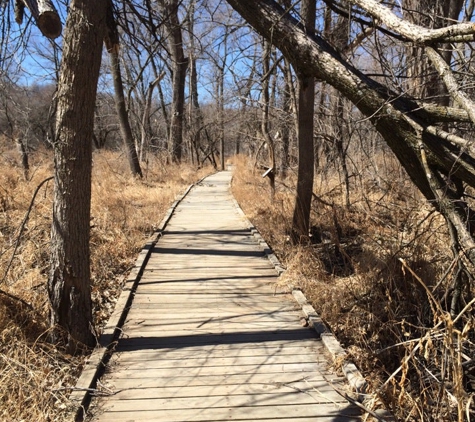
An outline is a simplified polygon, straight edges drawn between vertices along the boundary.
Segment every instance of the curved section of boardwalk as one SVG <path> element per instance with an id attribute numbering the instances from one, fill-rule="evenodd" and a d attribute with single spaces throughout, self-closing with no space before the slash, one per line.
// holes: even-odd
<path id="1" fill-rule="evenodd" d="M 357 408 L 348 405 L 333 388 L 345 389 L 344 383 L 329 371 L 323 347 L 314 332 L 300 325 L 298 312 L 291 296 L 276 290 L 276 272 L 255 241 L 248 227 L 235 206 L 228 190 L 231 174 L 222 172 L 209 177 L 193 189 L 178 206 L 162 237 L 155 247 L 140 282 L 121 337 L 102 383 L 114 393 L 94 400 L 94 421 L 255 421 L 360 421 Z"/>

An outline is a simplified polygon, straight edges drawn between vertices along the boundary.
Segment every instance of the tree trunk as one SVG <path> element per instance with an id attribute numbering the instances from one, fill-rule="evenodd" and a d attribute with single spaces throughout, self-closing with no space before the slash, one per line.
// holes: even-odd
<path id="1" fill-rule="evenodd" d="M 280 174 L 282 178 L 286 177 L 289 165 L 290 139 L 291 130 L 290 125 L 289 116 L 292 116 L 292 123 L 294 120 L 292 102 L 292 91 L 294 90 L 292 78 L 292 72 L 290 64 L 287 59 L 284 59 L 283 74 L 285 86 L 283 96 L 283 105 L 284 119 L 281 128 L 281 153 Z"/>
<path id="2" fill-rule="evenodd" d="M 449 85 L 437 75 L 437 67 L 432 60 L 436 60 L 443 65 L 450 66 L 453 53 L 453 48 L 450 43 L 443 43 L 440 48 L 438 54 L 431 54 L 426 48 L 418 46 L 410 46 L 407 56 L 411 62 L 408 68 L 408 75 L 409 87 L 414 94 L 442 106 L 449 106 L 451 102 Z M 405 0 L 404 4 L 410 11 L 406 17 L 410 22 L 427 27 L 438 28 L 444 27 L 448 23 L 443 19 L 447 17 L 450 21 L 457 20 L 462 10 L 463 0 L 447 0 L 443 1 L 437 0 Z M 453 292 L 451 302 L 451 313 L 454 318 L 462 302 L 461 287 L 465 282 L 466 270 L 463 261 L 457 258 L 463 253 L 457 234 L 457 228 L 449 218 L 445 216 L 448 227 L 451 234 L 453 258 L 458 262 L 458 271 L 454 272 L 453 283 Z M 455 177 L 450 177 L 451 182 L 460 186 L 458 197 L 452 200 L 461 201 L 464 194 L 463 182 Z M 446 122 L 442 127 L 446 130 L 450 129 Z M 432 171 L 427 163 L 427 171 L 429 175 Z M 437 194 L 437 188 L 433 182 L 433 191 Z M 470 222 L 466 222 L 468 230 L 470 230 Z M 441 205 L 443 200 L 439 199 Z"/>
<path id="3" fill-rule="evenodd" d="M 182 61 L 174 65 L 173 80 L 173 94 L 170 129 L 170 138 L 169 151 L 173 161 L 180 162 L 182 158 L 183 150 L 183 132 L 184 114 L 185 94 L 184 96 L 187 66 L 187 61 Z"/>
<path id="4" fill-rule="evenodd" d="M 225 171 L 225 140 L 224 117 L 224 74 L 225 70 L 224 65 L 220 69 L 219 81 L 218 90 L 218 103 L 219 125 L 219 133 L 220 143 L 219 141 L 220 149 L 220 169 Z"/>
<path id="5" fill-rule="evenodd" d="M 332 106 L 333 110 L 333 119 L 326 117 L 329 122 L 328 126 L 333 127 L 334 137 L 333 136 L 335 149 L 340 162 L 344 180 L 345 188 L 345 202 L 347 207 L 350 207 L 350 178 L 347 163 L 347 147 L 345 147 L 345 141 L 348 146 L 349 138 L 349 134 L 347 128 L 347 124 L 345 120 L 344 110 L 345 100 L 341 93 L 336 91 L 334 95 L 335 99 Z M 347 52 L 349 44 L 349 33 L 348 29 L 350 24 L 348 18 L 339 16 L 335 23 L 332 20 L 330 8 L 327 6 L 325 13 L 325 24 L 324 31 L 325 37 L 331 41 L 340 51 Z M 326 97 L 322 94 L 322 101 Z"/>
<path id="6" fill-rule="evenodd" d="M 142 119 L 141 126 L 140 156 L 138 161 L 145 161 L 146 154 L 149 147 L 150 140 L 152 131 L 151 126 L 150 118 L 153 92 L 154 88 L 158 85 L 165 75 L 163 71 L 155 80 L 150 83 L 146 93 L 146 97 Z"/>
<path id="7" fill-rule="evenodd" d="M 407 47 L 408 71 L 408 80 L 412 95 L 418 97 L 427 99 L 441 105 L 448 105 L 450 101 L 449 93 L 447 88 L 441 80 L 437 76 L 435 71 L 424 54 L 424 48 L 416 45 L 410 45 Z M 441 28 L 448 25 L 444 18 L 449 19 L 449 22 L 457 20 L 463 6 L 463 0 L 404 0 L 403 4 L 407 11 L 404 15 L 409 22 L 429 28 Z M 452 49 L 450 44 L 446 43 L 441 46 L 441 53 L 446 63 L 450 63 L 452 55 Z"/>
<path id="8" fill-rule="evenodd" d="M 113 8 L 112 1 L 108 0 L 107 17 L 107 31 L 105 39 L 105 43 L 110 56 L 110 64 L 114 87 L 114 98 L 118 117 L 121 134 L 125 147 L 130 169 L 133 175 L 142 178 L 143 176 L 138 157 L 135 143 L 129 121 L 125 100 L 124 91 L 120 67 L 119 52 L 119 38 L 117 30 L 117 26 L 113 14 Z"/>
<path id="9" fill-rule="evenodd" d="M 262 101 L 261 131 L 264 141 L 268 147 L 269 168 L 266 174 L 269 180 L 270 192 L 270 197 L 272 202 L 274 201 L 275 193 L 275 154 L 274 141 L 269 132 L 269 119 L 270 97 L 269 91 L 270 67 L 271 45 L 268 41 L 264 40 L 263 45 L 263 70 L 262 93 Z"/>
<path id="10" fill-rule="evenodd" d="M 56 136 L 54 142 L 55 179 L 50 273 L 48 288 L 51 310 L 51 322 L 55 339 L 65 341 L 69 353 L 81 352 L 85 347 L 95 346 L 95 338 L 92 331 L 92 310 L 90 276 L 90 252 L 89 248 L 92 148 L 95 101 L 105 29 L 105 21 L 107 0 L 76 0 L 71 2 L 66 25 L 63 53 L 57 96 Z"/>
<path id="11" fill-rule="evenodd" d="M 168 42 L 172 63 L 172 99 L 170 129 L 169 146 L 169 154 L 172 161 L 177 162 L 181 161 L 182 156 L 183 142 L 184 111 L 185 105 L 185 88 L 188 60 L 184 55 L 182 34 L 178 14 L 179 0 L 174 0 L 168 1 L 160 0 L 158 2 L 163 18 L 168 38 Z"/>
<path id="12" fill-rule="evenodd" d="M 200 156 L 199 154 L 201 142 L 201 134 L 204 123 L 203 113 L 202 113 L 199 102 L 198 80 L 197 65 L 197 58 L 195 42 L 195 36 L 191 36 L 189 40 L 189 93 L 190 97 L 189 108 L 189 127 L 192 146 L 192 155 L 194 152 L 194 159 L 197 165 L 200 166 Z M 195 34 L 195 10 L 196 0 L 193 0 L 190 5 L 188 24 L 188 34 Z"/>
<path id="13" fill-rule="evenodd" d="M 21 164 L 25 181 L 29 181 L 29 169 L 30 171 L 29 161 L 28 150 L 25 144 L 19 136 L 14 136 L 14 141 L 17 147 L 18 152 L 20 157 Z"/>
<path id="14" fill-rule="evenodd" d="M 341 165 L 341 171 L 342 169 L 345 188 L 345 203 L 347 208 L 349 208 L 351 203 L 350 198 L 350 176 L 347 163 L 347 154 L 348 144 L 350 136 L 347 129 L 347 122 L 345 121 L 344 110 L 345 99 L 338 91 L 335 96 L 334 113 L 334 144 L 336 148 L 336 152 Z M 345 138 L 347 146 L 345 146 Z"/>
<path id="15" fill-rule="evenodd" d="M 194 54 L 194 46 L 192 42 L 190 47 L 192 51 L 190 55 L 190 61 L 189 65 L 190 71 L 190 78 L 189 85 L 191 100 L 189 104 L 189 123 L 192 140 L 192 147 L 195 155 L 196 163 L 199 164 L 200 160 L 199 153 L 201 142 L 201 133 L 204 120 L 200 107 L 198 97 L 198 81 L 196 64 L 196 60 Z"/>
<path id="16" fill-rule="evenodd" d="M 158 95 L 159 93 L 160 105 L 161 109 L 164 121 L 165 121 L 166 133 L 166 138 L 169 142 L 170 136 L 170 127 L 171 125 L 168 111 L 167 110 L 165 98 L 163 90 L 160 81 L 157 85 Z M 167 148 L 163 148 L 164 151 Z"/>
<path id="17" fill-rule="evenodd" d="M 296 195 L 291 232 L 291 238 L 294 243 L 300 243 L 308 241 L 309 237 L 311 203 L 312 199 L 314 176 L 314 118 L 315 86 L 314 77 L 305 75 L 299 74 L 298 125 L 298 169 Z M 301 6 L 301 14 L 303 18 L 307 34 L 313 35 L 315 28 L 315 24 L 316 4 L 315 0 L 303 0 Z M 300 67 L 296 67 L 297 74 L 301 71 Z"/>

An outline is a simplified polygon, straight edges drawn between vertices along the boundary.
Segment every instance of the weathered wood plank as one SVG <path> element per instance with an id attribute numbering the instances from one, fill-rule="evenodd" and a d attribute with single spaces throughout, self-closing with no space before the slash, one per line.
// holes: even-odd
<path id="1" fill-rule="evenodd" d="M 300 406 L 291 405 L 242 407 L 228 407 L 193 409 L 164 410 L 141 408 L 140 411 L 133 409 L 128 411 L 116 412 L 111 412 L 107 415 L 101 416 L 100 421 L 143 421 L 145 420 L 154 421 L 181 422 L 186 421 L 201 422 L 246 420 L 255 422 L 262 419 L 279 421 L 285 418 L 297 418 L 297 422 L 302 418 L 306 418 L 306 420 L 316 422 L 340 422 L 361 421 L 358 411 L 351 407 L 337 406 L 329 404 L 321 404 L 310 406 L 306 405 Z"/>
<path id="2" fill-rule="evenodd" d="M 240 407 L 246 407 L 269 406 L 274 407 L 281 406 L 283 402 L 286 406 L 313 405 L 342 403 L 341 395 L 337 402 L 320 395 L 314 394 L 310 391 L 299 391 L 289 388 L 281 390 L 279 393 L 270 393 L 235 395 L 215 395 L 206 397 L 206 401 L 211 402 L 214 408 L 227 407 L 235 408 Z M 153 396 L 140 398 L 136 395 L 134 399 L 121 399 L 114 395 L 109 398 L 107 406 L 108 410 L 115 412 L 120 412 L 133 410 L 140 411 L 144 409 L 151 410 L 158 410 L 162 411 L 169 410 L 200 409 L 207 408 L 202 396 L 157 398 Z"/>
<path id="3" fill-rule="evenodd" d="M 242 329 L 242 324 L 246 324 L 246 328 L 248 332 L 260 331 L 264 332 L 271 331 L 279 331 L 290 328 L 285 325 L 291 321 L 283 320 L 265 320 L 257 321 L 244 318 L 237 321 L 232 321 L 231 318 L 220 319 L 219 317 L 214 319 L 201 319 L 189 321 L 184 319 L 178 320 L 153 320 L 148 323 L 144 323 L 143 320 L 130 320 L 123 326 L 127 331 L 127 335 L 132 335 L 136 336 L 138 332 L 149 333 L 153 333 L 157 331 L 168 332 L 169 335 L 194 334 L 193 331 L 198 332 L 204 332 L 212 330 L 221 333 L 227 333 L 240 332 Z"/>
<path id="4" fill-rule="evenodd" d="M 341 389 L 346 385 L 341 383 L 341 378 L 326 378 L 321 374 L 299 374 L 291 373 L 269 374 L 255 373 L 257 374 L 228 374 L 212 375 L 204 377 L 197 377 L 187 376 L 175 377 L 164 380 L 159 378 L 124 378 L 114 377 L 113 373 L 104 383 L 110 388 L 117 391 L 124 389 L 172 388 L 195 387 L 193 386 L 203 387 L 207 386 L 211 388 L 222 386 L 253 385 L 286 384 L 292 384 L 301 382 L 308 383 L 318 389 L 323 389 L 324 384 L 331 390 L 331 385 L 335 385 Z"/>
<path id="5" fill-rule="evenodd" d="M 246 324 L 246 328 L 248 332 L 260 331 L 262 332 L 273 331 L 282 331 L 288 321 L 279 321 L 275 320 L 263 321 L 257 321 L 242 319 L 238 321 L 220 320 L 218 319 L 209 321 L 202 319 L 197 321 L 173 320 L 162 321 L 158 320 L 154 322 L 146 324 L 142 320 L 134 321 L 128 321 L 124 326 L 128 336 L 149 335 L 159 332 L 165 332 L 169 335 L 198 334 L 205 332 L 229 333 L 238 332 L 242 329 L 242 324 Z"/>
<path id="6" fill-rule="evenodd" d="M 206 325 L 197 328 L 193 327 L 169 327 L 169 329 L 164 329 L 158 326 L 126 325 L 125 327 L 128 338 L 147 337 L 154 337 L 171 338 L 181 336 L 196 336 L 219 335 L 241 334 L 242 327 L 238 324 L 220 324 L 214 326 Z M 250 334 L 254 333 L 258 335 L 278 335 L 282 334 L 284 335 L 288 332 L 293 330 L 285 326 L 285 324 L 280 323 L 278 324 L 267 325 L 267 327 L 259 326 L 254 326 L 251 324 L 246 324 L 246 333 Z"/>
<path id="7" fill-rule="evenodd" d="M 144 377 L 142 378 L 156 377 L 169 378 L 181 376 L 204 376 L 222 374 L 226 375 L 230 374 L 263 373 L 271 374 L 288 373 L 295 373 L 313 375 L 325 369 L 323 364 L 313 363 L 298 363 L 272 364 L 268 365 L 254 364 L 228 367 L 224 366 L 196 367 L 186 368 L 188 367 L 177 366 L 170 368 L 157 368 L 158 364 L 153 362 L 151 367 L 137 368 L 139 364 L 128 364 L 131 366 L 119 365 L 111 368 L 114 377 L 121 378 L 131 378 Z"/>
<path id="8" fill-rule="evenodd" d="M 128 318 L 126 321 L 127 324 L 141 324 L 145 326 L 164 325 L 180 325 L 185 323 L 189 326 L 223 323 L 230 324 L 255 323 L 281 323 L 296 324 L 296 319 L 301 317 L 294 312 L 282 312 L 269 314 L 261 313 L 246 313 L 240 314 L 229 312 L 217 312 L 200 314 L 192 313 L 183 315 L 179 313 L 164 313 L 159 310 L 154 311 L 152 308 L 147 314 L 145 312 Z"/>
<path id="9" fill-rule="evenodd" d="M 315 361 L 315 357 L 308 354 L 306 355 L 284 355 L 231 357 L 219 357 L 215 356 L 203 357 L 196 357 L 192 356 L 185 359 L 158 359 L 150 360 L 140 359 L 135 356 L 131 359 L 127 359 L 121 356 L 113 362 L 116 366 L 118 364 L 126 366 L 133 364 L 133 369 L 149 369 L 176 368 L 177 364 L 182 368 L 202 368 L 211 367 L 218 368 L 224 366 L 228 367 L 237 366 L 244 368 L 250 365 L 258 365 L 261 370 L 270 365 L 282 365 L 313 364 Z M 283 370 L 286 368 L 283 365 Z"/>
<path id="10" fill-rule="evenodd" d="M 207 272 L 196 269 L 190 274 L 180 276 L 180 270 L 174 269 L 175 270 L 159 269 L 164 274 L 149 274 L 145 277 L 141 279 L 141 285 L 146 290 L 161 291 L 182 292 L 191 289 L 196 289 L 202 292 L 215 287 L 217 292 L 223 291 L 229 293 L 232 291 L 236 293 L 243 292 L 249 293 L 253 292 L 272 295 L 289 293 L 291 292 L 285 290 L 286 286 L 279 286 L 275 284 L 275 279 L 271 278 L 270 275 L 256 280 L 249 274 L 241 273 L 239 276 L 231 277 L 227 270 L 222 271 L 215 268 L 213 270 L 213 279 Z"/>
<path id="11" fill-rule="evenodd" d="M 262 311 L 251 311 L 242 310 L 242 312 L 237 312 L 230 309 L 213 309 L 200 312 L 200 309 L 193 309 L 191 312 L 184 314 L 180 312 L 164 312 L 161 308 L 146 308 L 134 309 L 130 311 L 126 322 L 130 321 L 132 322 L 141 321 L 145 323 L 152 324 L 159 321 L 166 323 L 170 320 L 173 321 L 189 321 L 190 325 L 196 322 L 200 324 L 204 322 L 223 321 L 240 323 L 251 320 L 258 321 L 292 321 L 294 324 L 296 318 L 300 318 L 300 314 L 296 313 L 293 308 L 275 311 L 267 314 Z"/>
<path id="12" fill-rule="evenodd" d="M 141 286 L 144 290 L 153 289 L 160 290 L 164 292 L 191 291 L 195 289 L 199 291 L 205 291 L 211 288 L 217 291 L 222 291 L 247 292 L 252 291 L 270 293 L 278 293 L 285 292 L 285 285 L 282 290 L 276 285 L 274 276 L 257 280 L 249 276 L 243 275 L 232 277 L 228 275 L 212 278 L 208 276 L 204 275 L 197 277 L 199 274 L 195 273 L 179 278 L 174 278 L 170 273 L 165 276 L 153 275 L 141 279 Z"/>
<path id="13" fill-rule="evenodd" d="M 268 394 L 278 395 L 283 394 L 296 394 L 303 393 L 313 399 L 309 403 L 322 403 L 326 402 L 345 403 L 345 401 L 326 380 L 310 382 L 302 381 L 297 382 L 281 383 L 271 382 L 258 384 L 254 382 L 250 384 L 243 383 L 233 384 L 171 386 L 145 387 L 140 386 L 134 387 L 127 386 L 122 389 L 115 387 L 116 391 L 113 396 L 108 400 L 128 400 L 161 398 L 162 399 L 193 398 L 198 398 L 202 403 L 203 399 L 212 397 L 249 396 Z M 285 403 L 290 404 L 284 400 L 280 400 L 278 404 Z"/>
<path id="14" fill-rule="evenodd" d="M 138 350 L 117 352 L 111 357 L 111 361 L 120 360 L 121 362 L 147 360 L 176 359 L 182 359 L 221 358 L 256 357 L 263 356 L 267 357 L 278 356 L 311 356 L 314 360 L 319 358 L 323 353 L 323 346 L 318 343 L 312 342 L 306 345 L 291 346 L 285 345 L 278 347 L 263 347 L 259 345 L 255 347 L 201 347 L 170 349 L 148 350 Z"/>
<path id="15" fill-rule="evenodd" d="M 268 419 L 259 419 L 259 422 L 348 422 L 361 421 L 361 418 L 357 417 L 346 417 L 342 416 L 334 417 L 322 417 L 318 418 L 318 420 L 311 416 L 309 417 L 298 417 L 284 418 L 274 419 L 276 418 Z M 121 418 L 113 418 L 107 415 L 99 420 L 106 422 L 111 421 L 115 421 L 119 422 L 123 421 L 130 422 L 157 422 L 156 416 L 149 416 L 141 415 L 141 419 L 130 419 L 130 417 L 122 414 L 120 414 Z M 256 421 L 252 419 L 238 419 L 241 421 Z M 93 421 L 97 421 L 99 419 L 93 419 Z M 134 414 L 137 416 L 137 413 Z"/>
<path id="16" fill-rule="evenodd" d="M 209 302 L 213 304 L 217 302 L 224 303 L 230 303 L 232 304 L 236 302 L 240 304 L 240 306 L 266 304 L 266 303 L 275 304 L 280 304 L 283 299 L 281 295 L 275 295 L 255 293 L 242 294 L 236 293 L 217 292 L 189 294 L 190 293 L 180 293 L 170 294 L 162 293 L 158 291 L 154 292 L 147 291 L 143 292 L 141 291 L 136 293 L 134 300 L 135 303 L 146 302 L 153 302 L 158 304 L 163 303 L 171 303 L 176 302 L 187 303 L 191 302 L 200 303 L 205 303 Z"/>
<path id="17" fill-rule="evenodd" d="M 322 345 L 318 342 L 311 340 L 306 342 L 290 343 L 284 342 L 280 345 L 260 343 L 252 344 L 236 344 L 208 345 L 192 345 L 188 347 L 168 347 L 153 349 L 142 349 L 138 348 L 129 350 L 119 350 L 114 353 L 112 360 L 124 356 L 131 356 L 131 359 L 139 359 L 133 356 L 144 356 L 145 359 L 182 359 L 190 357 L 207 357 L 211 356 L 222 357 L 249 356 L 262 356 L 286 355 L 312 354 L 317 358 L 324 353 Z"/>
<path id="18" fill-rule="evenodd" d="M 186 304 L 187 310 L 193 309 L 193 312 L 200 312 L 200 310 L 204 312 L 215 311 L 218 309 L 225 311 L 239 312 L 240 309 L 243 312 L 261 312 L 270 309 L 262 304 L 249 304 L 245 307 L 230 303 L 231 304 L 218 303 L 205 305 L 201 303 L 190 302 Z M 183 304 L 177 303 L 162 303 L 158 304 L 150 301 L 142 301 L 143 303 L 134 303 L 134 309 L 154 309 L 158 310 L 171 309 L 176 309 L 183 310 Z M 276 311 L 289 310 L 295 310 L 296 308 L 295 304 L 286 303 L 288 304 L 276 304 L 275 309 Z"/>

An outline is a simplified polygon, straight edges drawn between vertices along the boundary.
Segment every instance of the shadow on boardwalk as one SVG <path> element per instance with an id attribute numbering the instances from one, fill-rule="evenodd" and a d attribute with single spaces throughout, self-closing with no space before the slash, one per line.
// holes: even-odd
<path id="1" fill-rule="evenodd" d="M 91 421 L 155 421 L 159 422 L 198 421 L 259 421 L 263 422 L 346 421 L 360 421 L 359 408 L 347 403 L 334 389 L 346 391 L 345 381 L 331 371 L 323 345 L 314 332 L 301 326 L 299 312 L 290 295 L 276 290 L 277 273 L 255 240 L 228 192 L 230 172 L 221 172 L 210 177 L 191 191 L 179 205 L 160 240 L 153 249 L 136 291 L 114 353 L 100 384 L 106 394 L 93 400 Z"/>

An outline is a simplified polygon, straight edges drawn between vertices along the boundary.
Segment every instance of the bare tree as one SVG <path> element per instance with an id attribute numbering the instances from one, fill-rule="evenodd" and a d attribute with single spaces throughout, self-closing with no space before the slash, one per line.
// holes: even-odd
<path id="1" fill-rule="evenodd" d="M 263 66 L 262 87 L 262 96 L 261 101 L 262 107 L 261 132 L 265 145 L 267 146 L 269 163 L 267 170 L 264 174 L 268 177 L 271 191 L 271 201 L 274 201 L 275 191 L 275 175 L 276 171 L 275 158 L 275 149 L 274 140 L 270 134 L 270 101 L 269 82 L 272 72 L 275 68 L 275 66 L 272 70 L 270 66 L 272 45 L 264 39 L 263 44 L 263 53 L 262 62 Z"/>
<path id="2" fill-rule="evenodd" d="M 289 61 L 284 58 L 284 62 L 282 68 L 284 83 L 282 103 L 283 119 L 280 129 L 281 144 L 280 159 L 280 175 L 284 178 L 287 174 L 290 163 L 290 152 L 292 128 L 295 127 L 295 132 L 298 132 L 298 128 L 296 122 L 296 117 L 297 101 L 293 78 L 293 72 Z"/>
<path id="3" fill-rule="evenodd" d="M 54 141 L 55 178 L 50 274 L 48 289 L 51 308 L 51 323 L 56 339 L 64 339 L 69 352 L 74 353 L 94 345 L 95 341 L 92 328 L 92 311 L 90 277 L 90 255 L 89 251 L 92 145 L 95 99 L 104 37 L 107 0 L 78 0 L 71 2 L 65 30 L 63 54 L 57 96 L 58 100 L 56 126 L 56 135 Z"/>
<path id="4" fill-rule="evenodd" d="M 12 141 L 16 147 L 19 155 L 21 166 L 23 170 L 24 179 L 28 181 L 30 168 L 29 163 L 28 144 L 27 139 L 29 130 L 28 117 L 28 108 L 25 103 L 26 95 L 22 96 L 17 87 L 10 81 L 5 80 L 0 83 L 0 99 L 2 107 L 2 113 L 0 113 L 0 123 L 2 123 L 0 129 L 1 134 Z"/>
<path id="5" fill-rule="evenodd" d="M 198 77 L 197 64 L 198 57 L 197 38 L 195 34 L 196 4 L 196 0 L 191 0 L 188 14 L 187 25 L 187 29 L 189 40 L 188 54 L 189 60 L 189 90 L 190 100 L 188 106 L 188 129 L 190 140 L 190 153 L 191 161 L 199 165 L 200 161 L 201 133 L 204 129 L 204 120 L 199 101 Z"/>
<path id="6" fill-rule="evenodd" d="M 178 14 L 178 10 L 180 4 L 179 0 L 158 0 L 157 3 L 163 17 L 168 37 L 168 42 L 169 50 L 172 62 L 172 83 L 173 95 L 171 115 L 169 146 L 169 152 L 171 160 L 179 162 L 182 158 L 183 136 L 185 101 L 185 90 L 186 76 L 188 65 L 188 58 L 185 57 L 183 45 L 182 29 Z"/>
<path id="7" fill-rule="evenodd" d="M 106 47 L 109 53 L 111 70 L 113 79 L 115 96 L 114 96 L 120 128 L 125 147 L 130 169 L 133 175 L 142 178 L 143 176 L 139 161 L 126 107 L 122 77 L 120 67 L 119 50 L 120 46 L 117 25 L 114 16 L 112 0 L 108 0 L 107 17 L 107 30 L 105 40 Z"/>
<path id="8" fill-rule="evenodd" d="M 314 176 L 314 125 L 315 81 L 313 76 L 306 74 L 303 64 L 293 64 L 298 74 L 299 87 L 298 104 L 298 171 L 297 180 L 296 197 L 293 215 L 291 233 L 291 238 L 294 243 L 298 243 L 308 241 L 309 234 L 310 216 Z M 315 28 L 316 0 L 303 0 L 301 6 L 301 14 L 305 27 L 306 35 L 313 36 Z"/>

